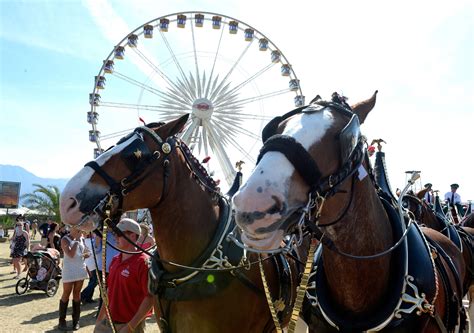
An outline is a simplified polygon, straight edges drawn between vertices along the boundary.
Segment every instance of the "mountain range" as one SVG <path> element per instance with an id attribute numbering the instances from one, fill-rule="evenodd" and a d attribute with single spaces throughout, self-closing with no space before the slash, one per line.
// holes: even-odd
<path id="1" fill-rule="evenodd" d="M 36 189 L 32 184 L 39 184 L 45 186 L 53 185 L 58 187 L 60 191 L 62 191 L 69 179 L 55 178 L 45 178 L 39 177 L 28 171 L 22 167 L 18 166 L 0 164 L 0 181 L 21 182 L 20 192 L 20 196 L 28 193 L 32 193 Z M 21 199 L 20 202 L 21 205 Z"/>

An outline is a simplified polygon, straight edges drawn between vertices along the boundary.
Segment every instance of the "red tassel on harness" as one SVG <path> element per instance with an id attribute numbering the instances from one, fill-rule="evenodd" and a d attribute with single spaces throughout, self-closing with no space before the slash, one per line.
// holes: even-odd
<path id="1" fill-rule="evenodd" d="M 144 125 L 145 127 L 146 123 L 140 116 L 139 119 Z"/>
<path id="2" fill-rule="evenodd" d="M 201 163 L 203 163 L 203 164 L 208 162 L 209 161 L 211 157 L 209 156 L 208 156 L 204 158 Z"/>

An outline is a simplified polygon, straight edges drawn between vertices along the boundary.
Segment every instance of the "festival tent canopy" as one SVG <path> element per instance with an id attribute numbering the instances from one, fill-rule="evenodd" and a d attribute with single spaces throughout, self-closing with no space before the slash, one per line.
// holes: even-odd
<path id="1" fill-rule="evenodd" d="M 26 207 L 21 207 L 13 209 L 8 209 L 8 215 L 47 215 L 43 213 L 45 212 L 37 211 L 39 210 L 30 209 Z M 0 216 L 6 215 L 7 213 L 7 209 L 5 208 L 1 208 L 0 211 Z"/>

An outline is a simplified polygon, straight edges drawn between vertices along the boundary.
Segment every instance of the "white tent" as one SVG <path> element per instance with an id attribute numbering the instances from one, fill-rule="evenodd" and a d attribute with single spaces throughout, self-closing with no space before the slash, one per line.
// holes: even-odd
<path id="1" fill-rule="evenodd" d="M 29 214 L 42 215 L 45 213 L 37 210 L 29 209 L 25 207 L 20 207 L 18 208 L 9 208 L 8 210 L 8 214 L 11 215 L 27 215 Z M 7 213 L 7 209 L 5 208 L 0 208 L 0 216 L 6 215 Z"/>

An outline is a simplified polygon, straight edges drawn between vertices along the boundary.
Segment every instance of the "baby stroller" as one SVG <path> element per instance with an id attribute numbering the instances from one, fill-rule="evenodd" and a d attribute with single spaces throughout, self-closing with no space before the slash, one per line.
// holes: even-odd
<path id="1" fill-rule="evenodd" d="M 59 265 L 59 254 L 56 255 L 46 250 L 39 250 L 41 251 L 29 252 L 23 257 L 27 262 L 28 267 L 27 276 L 21 279 L 17 282 L 15 290 L 18 295 L 24 294 L 28 289 L 35 290 L 43 290 L 49 298 L 50 297 L 54 296 L 58 290 L 59 282 L 61 279 L 61 269 Z"/>

